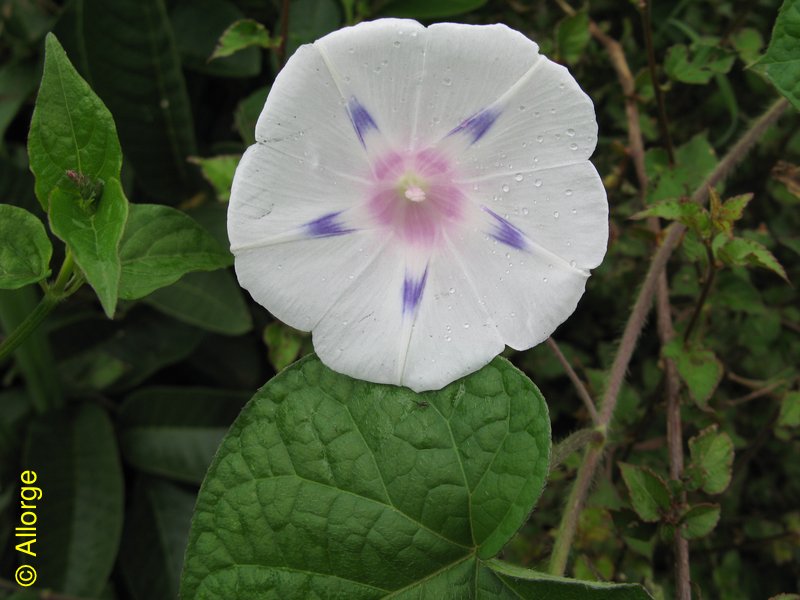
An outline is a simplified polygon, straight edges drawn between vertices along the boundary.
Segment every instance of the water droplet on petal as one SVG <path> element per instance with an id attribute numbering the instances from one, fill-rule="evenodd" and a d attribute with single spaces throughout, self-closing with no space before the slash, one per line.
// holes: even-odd
<path id="1" fill-rule="evenodd" d="M 578 145 L 575 143 L 571 143 L 569 146 L 572 151 L 576 151 L 578 149 Z"/>
<path id="2" fill-rule="evenodd" d="M 542 181 L 541 179 L 536 179 L 534 182 L 535 187 L 541 187 L 543 182 Z"/>
<path id="3" fill-rule="evenodd" d="M 464 328 L 467 329 L 471 326 L 470 325 L 469 323 L 464 323 Z"/>
<path id="4" fill-rule="evenodd" d="M 521 173 L 517 173 L 514 177 L 515 181 L 519 182 L 523 181 L 524 177 L 525 176 Z"/>
<path id="5" fill-rule="evenodd" d="M 575 130 L 571 128 L 566 130 L 566 134 L 570 137 L 573 137 L 575 134 Z"/>
<path id="6" fill-rule="evenodd" d="M 577 214 L 577 210 L 576 208 L 572 208 L 571 211 L 572 214 Z"/>
<path id="7" fill-rule="evenodd" d="M 538 143 L 542 143 L 544 139 L 545 138 L 541 135 L 537 135 L 536 140 Z"/>
<path id="8" fill-rule="evenodd" d="M 554 211 L 553 215 L 555 219 L 558 219 L 560 215 L 559 212 L 560 211 Z"/>
<path id="9" fill-rule="evenodd" d="M 449 287 L 448 293 L 451 294 L 451 295 L 455 293 L 455 288 L 451 287 L 450 289 Z"/>
<path id="10" fill-rule="evenodd" d="M 510 191 L 510 188 L 508 184 L 503 184 L 501 190 L 506 193 Z"/>
<path id="11" fill-rule="evenodd" d="M 394 47 L 400 47 L 401 43 L 399 40 L 395 40 L 393 43 Z M 400 32 L 398 32 L 398 35 L 400 35 Z"/>
<path id="12" fill-rule="evenodd" d="M 444 78 L 442 81 L 443 85 L 448 86 L 452 85 L 452 79 L 448 78 Z"/>
<path id="13" fill-rule="evenodd" d="M 575 260 L 571 260 L 569 263 L 571 267 L 575 268 L 576 266 L 576 262 Z"/>
<path id="14" fill-rule="evenodd" d="M 528 215 L 529 213 L 529 209 L 527 208 L 523 208 L 522 210 L 522 214 L 524 215 Z"/>
<path id="15" fill-rule="evenodd" d="M 567 196 L 571 196 L 573 192 L 572 189 L 566 189 L 565 191 L 565 195 Z"/>
<path id="16" fill-rule="evenodd" d="M 522 105 L 520 105 L 519 108 L 520 111 L 524 111 L 526 110 L 526 106 Z"/>
<path id="17" fill-rule="evenodd" d="M 548 282 L 548 278 L 547 277 L 543 277 L 543 282 L 546 283 Z"/>

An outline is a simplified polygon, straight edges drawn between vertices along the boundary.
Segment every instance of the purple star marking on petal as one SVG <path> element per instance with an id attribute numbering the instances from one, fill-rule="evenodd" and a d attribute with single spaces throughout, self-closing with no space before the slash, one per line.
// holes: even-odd
<path id="1" fill-rule="evenodd" d="M 513 248 L 524 251 L 528 249 L 528 243 L 523 232 L 508 221 L 488 208 L 484 206 L 483 210 L 492 216 L 495 220 L 493 230 L 488 234 L 493 238 L 498 241 Z"/>
<path id="2" fill-rule="evenodd" d="M 346 228 L 344 224 L 337 220 L 342 211 L 327 214 L 317 219 L 311 221 L 305 224 L 305 228 L 308 235 L 312 237 L 328 237 L 342 235 L 350 233 L 355 230 L 351 228 Z"/>
<path id="3" fill-rule="evenodd" d="M 487 108 L 473 115 L 464 121 L 450 132 L 448 136 L 463 132 L 472 137 L 470 144 L 473 144 L 483 137 L 496 121 L 500 114 L 500 110 L 496 108 Z"/>
<path id="4" fill-rule="evenodd" d="M 353 96 L 348 103 L 347 109 L 350 119 L 362 145 L 365 146 L 364 137 L 365 133 L 372 129 L 379 130 L 371 115 L 363 105 Z"/>
<path id="5" fill-rule="evenodd" d="M 414 312 L 420 302 L 427 280 L 428 269 L 426 265 L 425 270 L 420 278 L 416 279 L 406 274 L 403 286 L 403 314 L 410 314 Z"/>

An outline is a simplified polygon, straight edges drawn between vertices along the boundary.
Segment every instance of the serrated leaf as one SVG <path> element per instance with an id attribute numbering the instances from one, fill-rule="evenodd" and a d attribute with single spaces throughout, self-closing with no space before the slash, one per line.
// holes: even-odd
<path id="1" fill-rule="evenodd" d="M 313 355 L 278 374 L 247 404 L 220 447 L 199 494 L 182 579 L 181 597 L 196 600 L 224 597 L 231 600 L 270 595 L 288 600 L 319 594 L 351 598 L 416 597 L 457 583 L 475 588 L 475 559 L 493 557 L 526 519 L 542 489 L 548 468 L 550 441 L 547 407 L 535 386 L 505 359 L 498 358 L 481 370 L 438 391 L 416 394 L 403 387 L 365 383 L 330 371 Z"/>
<path id="2" fill-rule="evenodd" d="M 580 11 L 573 15 L 566 17 L 559 22 L 556 27 L 556 41 L 559 57 L 568 64 L 574 64 L 580 59 L 590 39 L 589 24 L 589 19 L 587 11 Z"/>
<path id="3" fill-rule="evenodd" d="M 40 281 L 48 276 L 50 259 L 52 254 L 52 246 L 42 223 L 38 218 L 24 209 L 6 204 L 0 204 L 0 289 L 16 289 Z"/>
<path id="4" fill-rule="evenodd" d="M 220 246 L 212 236 L 189 216 L 179 210 L 162 205 L 142 204 L 131 204 L 129 216 L 119 248 L 121 271 L 119 286 L 119 297 L 130 300 L 141 298 L 160 288 L 173 284 L 187 273 L 195 271 L 209 271 L 229 266 L 233 260 L 228 250 Z"/>
<path id="5" fill-rule="evenodd" d="M 76 46 L 73 51 L 81 53 L 94 89 L 106 104 L 116 119 L 120 142 L 140 186 L 153 197 L 174 205 L 192 194 L 197 182 L 186 161 L 187 157 L 197 154 L 191 108 L 174 37 L 163 0 L 74 0 L 58 25 L 75 31 Z"/>
<path id="6" fill-rule="evenodd" d="M 90 203 L 85 202 L 71 182 L 66 182 L 55 188 L 49 199 L 50 230 L 66 244 L 73 254 L 75 262 L 83 272 L 87 281 L 94 289 L 108 318 L 113 318 L 118 297 L 121 269 L 118 251 L 128 214 L 128 203 L 118 179 L 109 179 L 104 185 L 101 195 Z"/>
<path id="7" fill-rule="evenodd" d="M 716 526 L 720 517 L 720 506 L 717 504 L 699 504 L 692 507 L 683 515 L 680 530 L 681 535 L 686 539 L 695 539 L 704 537 L 710 533 Z"/>
<path id="8" fill-rule="evenodd" d="M 217 271 L 189 273 L 170 286 L 157 290 L 144 298 L 144 302 L 163 313 L 181 321 L 205 330 L 226 335 L 241 335 L 251 330 L 253 325 L 251 315 L 240 288 L 230 273 L 226 269 Z"/>
<path id="9" fill-rule="evenodd" d="M 735 56 L 717 44 L 699 42 L 692 45 L 691 50 L 686 46 L 681 44 L 670 47 L 664 60 L 664 69 L 667 75 L 672 79 L 686 83 L 702 85 L 707 84 L 715 75 L 727 73 L 731 68 L 735 60 Z"/>
<path id="10" fill-rule="evenodd" d="M 675 150 L 675 166 L 670 166 L 666 154 L 657 150 L 648 151 L 646 155 L 646 165 L 648 176 L 655 182 L 655 188 L 648 198 L 648 205 L 667 199 L 673 199 L 690 196 L 717 164 L 717 159 L 714 151 L 705 134 L 697 134 L 690 141 Z"/>
<path id="11" fill-rule="evenodd" d="M 766 65 L 766 72 L 767 76 L 780 93 L 788 99 L 796 109 L 800 111 L 800 50 L 800 0 L 785 0 L 778 14 L 767 51 L 760 64 Z"/>
<path id="12" fill-rule="evenodd" d="M 699 407 L 705 409 L 709 401 L 720 382 L 725 368 L 713 352 L 696 345 L 687 346 L 677 339 L 664 347 L 663 352 L 665 357 L 674 359 L 679 374 L 685 383 L 692 398 Z"/>
<path id="13" fill-rule="evenodd" d="M 703 207 L 693 202 L 686 200 L 671 199 L 659 202 L 633 215 L 631 218 L 636 219 L 642 219 L 654 216 L 682 223 L 697 233 L 701 237 L 707 236 L 710 231 L 711 222 L 708 211 Z"/>
<path id="14" fill-rule="evenodd" d="M 717 426 L 713 425 L 689 440 L 689 445 L 691 461 L 686 470 L 686 474 L 694 489 L 699 488 L 710 494 L 718 494 L 723 492 L 729 484 L 731 479 L 734 454 L 733 442 L 727 434 L 717 432 Z"/>
<path id="15" fill-rule="evenodd" d="M 209 59 L 212 60 L 229 56 L 249 47 L 276 48 L 280 42 L 272 38 L 264 25 L 252 19 L 241 19 L 231 24 L 221 35 L 215 48 Z"/>
<path id="16" fill-rule="evenodd" d="M 189 161 L 199 166 L 203 176 L 211 185 L 214 189 L 218 200 L 225 202 L 229 201 L 234 174 L 241 158 L 240 154 L 234 155 L 223 155 L 206 158 L 196 157 L 190 157 Z"/>
<path id="17" fill-rule="evenodd" d="M 123 480 L 113 427 L 106 413 L 94 404 L 84 403 L 69 411 L 49 413 L 31 425 L 25 445 L 23 466 L 37 473 L 37 485 L 43 489 L 43 500 L 37 507 L 37 536 L 33 550 L 37 552 L 35 564 L 38 572 L 37 586 L 55 589 L 62 593 L 95 598 L 103 589 L 115 562 L 123 521 Z"/>
<path id="18" fill-rule="evenodd" d="M 401 17 L 424 19 L 440 18 L 458 15 L 475 10 L 486 4 L 487 0 L 395 0 L 380 10 L 382 16 Z"/>
<path id="19" fill-rule="evenodd" d="M 656 522 L 660 520 L 663 514 L 667 512 L 670 506 L 670 496 L 664 480 L 650 469 L 625 463 L 619 463 L 620 469 L 631 499 L 633 509 L 644 522 Z"/>
<path id="20" fill-rule="evenodd" d="M 125 399 L 119 411 L 120 445 L 123 457 L 128 464 L 143 472 L 185 482 L 200 484 L 225 433 L 247 400 L 247 395 L 241 392 L 202 388 L 178 387 L 154 387 L 139 389 Z"/>
<path id="21" fill-rule="evenodd" d="M 142 477 L 136 482 L 127 514 L 120 549 L 119 561 L 120 573 L 133 600 L 152 600 L 158 598 L 177 598 L 184 551 L 188 536 L 192 512 L 196 496 L 194 491 L 159 479 Z"/>
<path id="22" fill-rule="evenodd" d="M 729 236 L 732 236 L 733 224 L 742 218 L 744 210 L 753 198 L 753 193 L 744 194 L 728 198 L 724 202 L 720 202 L 719 195 L 712 189 L 710 193 L 711 205 L 711 215 L 713 224 L 716 229 L 725 233 Z"/>
<path id="23" fill-rule="evenodd" d="M 46 39 L 45 66 L 28 137 L 28 149 L 31 169 L 36 178 L 35 191 L 42 208 L 47 211 L 51 194 L 66 177 L 67 171 L 73 171 L 90 180 L 106 182 L 119 177 L 122 155 L 113 119 L 108 109 L 73 67 L 55 36 L 49 33 Z"/>
<path id="24" fill-rule="evenodd" d="M 796 391 L 785 393 L 781 401 L 781 406 L 778 420 L 778 424 L 785 427 L 795 427 L 800 426 L 800 392 Z"/>
<path id="25" fill-rule="evenodd" d="M 788 278 L 784 268 L 767 248 L 754 240 L 737 237 L 729 240 L 718 249 L 717 257 L 726 264 L 734 266 L 756 266 L 770 270 L 788 282 Z"/>

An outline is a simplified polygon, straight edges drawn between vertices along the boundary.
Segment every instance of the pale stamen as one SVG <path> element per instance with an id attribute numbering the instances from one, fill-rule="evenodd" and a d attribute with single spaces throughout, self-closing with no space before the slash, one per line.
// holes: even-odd
<path id="1" fill-rule="evenodd" d="M 404 194 L 405 198 L 413 202 L 421 202 L 426 199 L 426 195 L 423 189 L 416 185 L 411 185 L 405 190 Z"/>

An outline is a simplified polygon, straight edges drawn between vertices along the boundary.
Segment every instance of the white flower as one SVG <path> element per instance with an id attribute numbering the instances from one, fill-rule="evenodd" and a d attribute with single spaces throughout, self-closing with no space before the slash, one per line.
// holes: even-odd
<path id="1" fill-rule="evenodd" d="M 590 272 L 604 257 L 608 232 L 606 195 L 600 178 L 588 158 L 595 148 L 597 127 L 592 103 L 565 68 L 540 55 L 536 43 L 503 25 L 478 26 L 444 23 L 425 27 L 412 20 L 384 19 L 342 29 L 298 50 L 277 77 L 256 127 L 257 143 L 247 150 L 235 174 L 228 217 L 228 230 L 240 285 L 279 319 L 296 328 L 313 332 L 313 344 L 322 361 L 333 369 L 363 380 L 405 385 L 417 391 L 436 389 L 485 365 L 505 347 L 527 349 L 546 339 L 575 309 Z"/>

